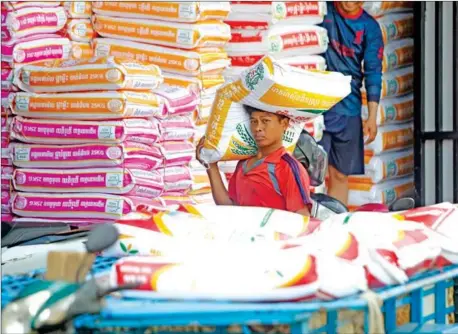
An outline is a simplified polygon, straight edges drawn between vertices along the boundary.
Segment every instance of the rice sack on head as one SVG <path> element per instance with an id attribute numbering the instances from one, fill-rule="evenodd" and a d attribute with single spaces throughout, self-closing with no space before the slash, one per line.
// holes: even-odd
<path id="1" fill-rule="evenodd" d="M 266 56 L 256 64 L 242 72 L 238 79 L 233 82 L 234 91 L 232 100 L 244 104 L 249 105 L 257 109 L 284 115 L 299 121 L 305 121 L 326 112 L 350 93 L 351 89 L 350 84 L 352 78 L 336 72 L 314 71 L 307 71 L 280 63 L 270 56 Z"/>
<path id="2" fill-rule="evenodd" d="M 292 152 L 301 132 L 304 128 L 304 122 L 319 115 L 328 110 L 350 93 L 350 78 L 337 73 L 306 71 L 276 62 L 272 57 L 267 56 L 255 65 L 242 72 L 239 78 L 225 85 L 218 90 L 212 108 L 205 135 L 204 147 L 201 152 L 201 158 L 208 163 L 219 161 L 238 160 L 249 158 L 257 153 L 257 146 L 250 129 L 250 117 L 242 105 L 246 105 L 258 110 L 278 114 L 290 118 L 289 126 L 284 135 L 283 144 L 288 151 Z"/>

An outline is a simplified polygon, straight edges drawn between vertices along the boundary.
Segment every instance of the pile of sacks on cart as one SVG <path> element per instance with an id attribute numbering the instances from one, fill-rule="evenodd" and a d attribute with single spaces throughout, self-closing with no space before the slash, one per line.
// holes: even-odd
<path id="1" fill-rule="evenodd" d="M 321 221 L 288 212 L 264 208 L 204 205 L 193 206 L 183 205 L 171 211 L 130 213 L 115 224 L 120 234 L 118 242 L 101 255 L 121 257 L 111 269 L 111 284 L 138 283 L 137 288 L 122 293 L 139 298 L 164 298 L 248 301 L 300 301 L 319 298 L 326 300 L 340 298 L 379 287 L 406 283 L 412 276 L 458 263 L 458 208 L 449 202 L 415 209 L 400 213 L 356 212 L 337 215 Z"/>

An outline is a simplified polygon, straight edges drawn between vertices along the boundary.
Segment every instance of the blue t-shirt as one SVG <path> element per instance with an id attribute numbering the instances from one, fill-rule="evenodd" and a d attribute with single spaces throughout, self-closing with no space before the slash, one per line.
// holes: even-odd
<path id="1" fill-rule="evenodd" d="M 381 30 L 376 20 L 362 9 L 356 14 L 351 16 L 339 10 L 333 2 L 327 2 L 327 13 L 321 26 L 327 29 L 329 38 L 329 46 L 324 56 L 326 60 L 327 70 L 340 72 L 344 74 L 352 76 L 351 87 L 351 93 L 344 99 L 333 107 L 329 112 L 335 112 L 343 115 L 352 116 L 361 116 L 361 89 L 363 77 L 368 101 L 379 102 L 380 98 L 381 90 L 382 62 L 384 45 Z"/>

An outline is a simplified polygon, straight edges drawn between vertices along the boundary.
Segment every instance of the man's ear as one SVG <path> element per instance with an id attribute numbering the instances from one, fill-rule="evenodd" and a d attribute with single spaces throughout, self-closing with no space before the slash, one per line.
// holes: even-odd
<path id="1" fill-rule="evenodd" d="M 287 129 L 289 125 L 290 119 L 286 117 L 282 118 L 284 119 L 281 119 L 281 123 L 285 130 Z"/>

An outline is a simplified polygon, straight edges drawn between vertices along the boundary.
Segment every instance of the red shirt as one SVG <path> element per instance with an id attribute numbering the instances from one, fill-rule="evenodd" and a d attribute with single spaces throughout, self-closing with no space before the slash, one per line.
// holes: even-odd
<path id="1" fill-rule="evenodd" d="M 303 166 L 282 147 L 261 160 L 257 161 L 248 169 L 247 164 L 248 160 L 244 160 L 239 162 L 235 171 L 229 182 L 229 195 L 234 204 L 241 206 L 248 206 L 265 207 L 295 212 L 311 204 L 310 195 L 310 185 L 308 173 Z"/>

